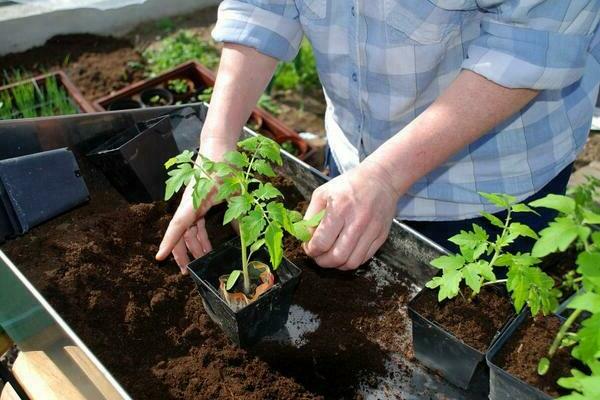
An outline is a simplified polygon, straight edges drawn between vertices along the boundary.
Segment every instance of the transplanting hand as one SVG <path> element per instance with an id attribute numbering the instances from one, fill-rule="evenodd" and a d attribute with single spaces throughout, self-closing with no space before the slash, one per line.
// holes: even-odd
<path id="1" fill-rule="evenodd" d="M 391 180 L 386 175 L 386 171 L 373 162 L 364 162 L 357 167 L 335 178 L 315 190 L 305 216 L 307 220 L 323 209 L 326 209 L 325 217 L 316 229 L 311 240 L 303 246 L 308 256 L 313 257 L 318 264 L 325 268 L 337 268 L 341 270 L 352 270 L 369 260 L 386 240 L 393 219 L 396 213 L 396 205 L 401 195 L 390 184 Z"/>

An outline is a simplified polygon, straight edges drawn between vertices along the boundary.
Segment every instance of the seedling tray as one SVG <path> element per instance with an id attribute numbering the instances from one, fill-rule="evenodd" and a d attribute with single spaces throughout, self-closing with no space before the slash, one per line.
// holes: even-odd
<path id="1" fill-rule="evenodd" d="M 60 70 L 58 71 L 41 75 L 32 78 L 6 85 L 0 87 L 0 92 L 8 90 L 25 83 L 34 81 L 39 87 L 43 86 L 46 79 L 52 76 L 56 77 L 57 83 L 65 89 L 71 101 L 75 104 L 80 113 L 92 113 L 96 111 L 93 105 L 87 101 L 77 87 L 68 77 L 64 71 Z M 19 113 L 14 113 L 16 118 Z"/>
<path id="2" fill-rule="evenodd" d="M 28 273 L 24 267 L 20 270 L 0 251 L 0 323 L 20 347 L 45 351 L 69 380 L 89 398 L 106 398 L 89 389 L 99 382 L 91 382 L 64 355 L 63 347 L 71 343 L 82 349 L 89 366 L 99 372 L 101 382 L 118 393 L 121 398 L 131 398 L 107 368 L 85 344 L 73 329 L 26 276 L 23 272 Z M 164 115 L 165 111 L 157 109 L 144 109 L 126 112 L 114 112 L 54 118 L 52 129 L 47 128 L 47 120 L 39 119 L 7 123 L 0 122 L 0 137 L 18 138 L 25 132 L 34 132 L 45 137 L 44 150 L 68 145 L 79 150 L 79 154 L 86 154 L 91 142 L 101 140 L 108 129 L 118 133 L 134 124 Z M 371 383 L 375 379 L 376 385 L 361 384 L 356 393 L 367 399 L 476 399 L 484 399 L 481 395 L 465 391 L 452 385 L 414 360 L 408 354 L 392 351 L 384 371 L 378 372 L 377 376 L 368 378 Z M 437 245 L 399 222 L 393 221 L 390 237 L 369 266 L 373 279 L 384 287 L 394 273 L 400 274 L 408 291 L 407 299 L 397 305 L 398 309 L 406 310 L 406 302 L 436 271 L 428 266 L 428 261 L 442 254 L 443 250 Z M 321 173 L 294 158 L 284 154 L 283 172 L 291 180 L 304 199 L 308 199 L 315 188 L 327 180 Z M 312 317 L 293 303 L 284 335 L 276 333 L 273 340 L 285 343 L 295 343 L 294 332 L 298 332 L 299 327 L 308 326 L 314 323 Z M 100 170 L 90 169 L 83 172 L 86 180 L 97 182 L 103 179 Z M 107 316 L 98 313 L 96 330 L 109 329 L 101 322 Z M 135 243 L 115 246 L 115 251 L 128 251 Z M 202 338 L 195 337 L 192 330 L 188 340 L 192 343 L 202 343 Z M 44 254 L 39 254 L 39 267 L 48 264 Z M 199 104 L 195 109 L 205 118 L 206 108 Z M 398 332 L 405 337 L 410 338 L 410 332 Z M 346 352 L 362 351 L 347 347 Z M 244 129 L 244 135 L 251 135 L 250 130 Z M 14 129 L 17 125 L 21 129 L 18 135 Z M 140 236 L 154 233 L 140 231 Z M 149 377 L 149 382 L 157 382 L 154 377 Z M 101 300 L 110 302 L 114 299 L 101 298 Z M 336 337 L 331 337 L 331 342 L 335 344 Z M 149 269 L 161 267 L 148 265 Z M 336 357 L 333 353 L 324 356 Z M 152 333 L 162 335 L 164 331 Z M 154 290 L 151 284 L 147 290 Z M 95 246 L 90 243 L 90 251 Z M 302 279 L 298 291 L 302 288 Z"/>
<path id="3" fill-rule="evenodd" d="M 147 80 L 134 83 L 112 94 L 102 97 L 95 102 L 94 106 L 97 111 L 104 111 L 108 110 L 111 103 L 122 100 L 130 99 L 140 102 L 140 94 L 147 89 L 156 88 L 167 88 L 168 81 L 176 79 L 187 79 L 193 82 L 197 92 L 201 92 L 204 88 L 213 87 L 215 83 L 215 76 L 212 71 L 195 61 L 190 61 L 181 65 L 156 77 Z M 289 139 L 298 150 L 296 157 L 303 160 L 310 156 L 313 150 L 296 132 L 271 114 L 257 107 L 252 112 L 251 120 L 260 123 L 260 130 L 264 130 L 266 134 L 281 144 Z"/>

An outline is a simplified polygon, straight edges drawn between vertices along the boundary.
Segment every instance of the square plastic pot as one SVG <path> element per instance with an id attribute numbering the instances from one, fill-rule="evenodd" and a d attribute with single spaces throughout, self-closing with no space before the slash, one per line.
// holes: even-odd
<path id="1" fill-rule="evenodd" d="M 188 269 L 197 286 L 207 313 L 210 317 L 234 343 L 241 347 L 248 347 L 258 342 L 264 337 L 275 333 L 281 329 L 287 321 L 293 295 L 300 278 L 301 270 L 284 257 L 279 267 L 274 272 L 276 278 L 275 285 L 252 303 L 237 311 L 233 310 L 220 295 L 218 289 L 220 276 L 225 275 L 236 269 L 241 269 L 241 250 L 239 246 L 239 239 L 235 238 L 209 253 L 203 257 L 194 261 L 188 265 Z M 253 259 L 269 264 L 269 259 L 268 253 L 264 248 L 255 253 Z"/>
<path id="2" fill-rule="evenodd" d="M 126 130 L 115 135 L 91 151 L 87 156 L 98 166 L 121 195 L 131 203 L 150 202 L 163 200 L 165 191 L 165 182 L 168 177 L 164 164 L 167 160 L 185 150 L 194 150 L 198 147 L 200 134 L 203 124 L 197 113 L 191 108 L 185 108 L 167 115 L 144 122 L 139 123 Z"/>
<path id="3" fill-rule="evenodd" d="M 486 362 L 490 370 L 490 389 L 489 400 L 510 400 L 514 399 L 525 400 L 549 400 L 554 398 L 506 371 L 494 363 L 494 358 L 514 334 L 530 315 L 530 311 L 526 310 L 513 320 L 490 349 L 486 356 Z M 564 321 L 563 317 L 556 315 L 560 320 Z"/>
<path id="4" fill-rule="evenodd" d="M 427 290 L 431 290 L 424 288 L 408 303 L 408 313 L 412 323 L 413 348 L 416 358 L 427 367 L 438 372 L 447 380 L 453 384 L 464 389 L 471 387 L 479 390 L 487 393 L 489 381 L 489 372 L 484 361 L 486 352 L 482 352 L 463 342 L 439 324 L 426 318 L 415 309 L 415 305 Z M 490 346 L 502 331 L 501 329 L 495 336 Z"/>
<path id="5" fill-rule="evenodd" d="M 0 239 L 17 234 L 25 233 L 31 228 L 75 207 L 89 199 L 89 192 L 79 171 L 79 167 L 72 152 L 65 148 L 36 153 L 0 161 L 0 199 L 2 207 L 0 214 Z"/>

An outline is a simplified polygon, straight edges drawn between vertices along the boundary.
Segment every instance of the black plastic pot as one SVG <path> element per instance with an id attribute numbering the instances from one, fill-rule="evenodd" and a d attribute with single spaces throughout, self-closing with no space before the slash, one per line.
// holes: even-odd
<path id="1" fill-rule="evenodd" d="M 143 107 L 142 103 L 133 99 L 129 98 L 126 98 L 122 99 L 116 100 L 109 104 L 107 108 L 110 111 L 125 110 L 134 109 L 138 109 Z"/>
<path id="2" fill-rule="evenodd" d="M 412 321 L 412 329 L 413 345 L 415 356 L 420 362 L 429 368 L 438 372 L 446 379 L 453 384 L 464 389 L 470 388 L 476 388 L 477 392 L 487 392 L 489 383 L 489 372 L 484 361 L 486 352 L 482 352 L 463 342 L 434 321 L 428 319 L 422 315 L 415 309 L 415 305 L 424 293 L 432 289 L 424 288 L 408 303 L 408 314 Z M 497 333 L 490 346 L 500 334 L 502 330 Z"/>
<path id="3" fill-rule="evenodd" d="M 236 269 L 241 269 L 241 251 L 239 245 L 239 239 L 235 238 L 209 253 L 203 257 L 194 261 L 188 265 L 188 269 L 196 283 L 204 304 L 205 309 L 213 321 L 218 324 L 225 333 L 233 342 L 242 347 L 248 347 L 258 342 L 262 338 L 277 332 L 284 326 L 287 321 L 293 295 L 299 281 L 301 270 L 287 259 L 283 259 L 278 269 L 274 271 L 276 278 L 275 285 L 255 301 L 236 312 L 224 300 L 219 293 L 219 277 L 227 274 Z M 264 248 L 255 253 L 254 259 L 269 264 L 268 252 Z"/>
<path id="4" fill-rule="evenodd" d="M 524 311 L 516 318 L 512 322 L 505 330 L 488 352 L 486 356 L 486 361 L 490 371 L 490 389 L 489 400 L 510 400 L 514 399 L 525 400 L 549 400 L 554 398 L 552 397 L 501 368 L 494 363 L 494 358 L 518 329 L 530 315 L 530 311 Z M 564 321 L 563 317 L 556 315 L 560 320 Z"/>
<path id="5" fill-rule="evenodd" d="M 89 199 L 89 193 L 79 171 L 79 167 L 72 152 L 64 148 L 50 151 L 36 153 L 0 161 L 0 201 L 3 209 L 0 213 L 0 239 L 13 234 L 21 234 L 26 232 L 31 228 L 75 207 Z"/>
<path id="6" fill-rule="evenodd" d="M 174 100 L 173 96 L 171 92 L 165 89 L 161 88 L 150 88 L 142 91 L 140 95 L 140 99 L 143 104 L 148 107 L 152 107 L 165 106 L 173 104 Z M 158 104 L 150 100 L 158 96 L 162 101 Z"/>
<path id="7" fill-rule="evenodd" d="M 172 128 L 175 141 L 180 152 L 184 150 L 196 150 L 199 146 L 200 135 L 203 125 L 203 121 L 195 110 L 189 106 L 173 112 L 166 117 L 163 116 L 146 122 L 146 125 L 150 125 L 156 123 L 165 118 L 169 119 Z"/>

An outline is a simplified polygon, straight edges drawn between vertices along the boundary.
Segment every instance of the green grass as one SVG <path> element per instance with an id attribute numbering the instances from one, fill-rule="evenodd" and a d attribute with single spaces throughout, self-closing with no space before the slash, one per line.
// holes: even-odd
<path id="1" fill-rule="evenodd" d="M 320 87 L 320 82 L 318 76 L 316 66 L 316 62 L 312 48 L 308 40 L 304 39 L 301 44 L 299 52 L 295 59 L 290 62 L 282 63 L 278 65 L 273 78 L 267 89 L 267 93 L 271 93 L 274 90 L 297 90 L 304 91 Z"/>
<path id="2" fill-rule="evenodd" d="M 211 44 L 202 40 L 195 34 L 189 31 L 181 31 L 175 35 L 162 40 L 156 47 L 150 48 L 143 52 L 143 57 L 145 61 L 147 75 L 151 77 L 155 76 L 180 64 L 191 60 L 195 60 L 211 69 L 215 68 L 218 64 L 219 60 L 219 54 L 216 48 Z"/>

